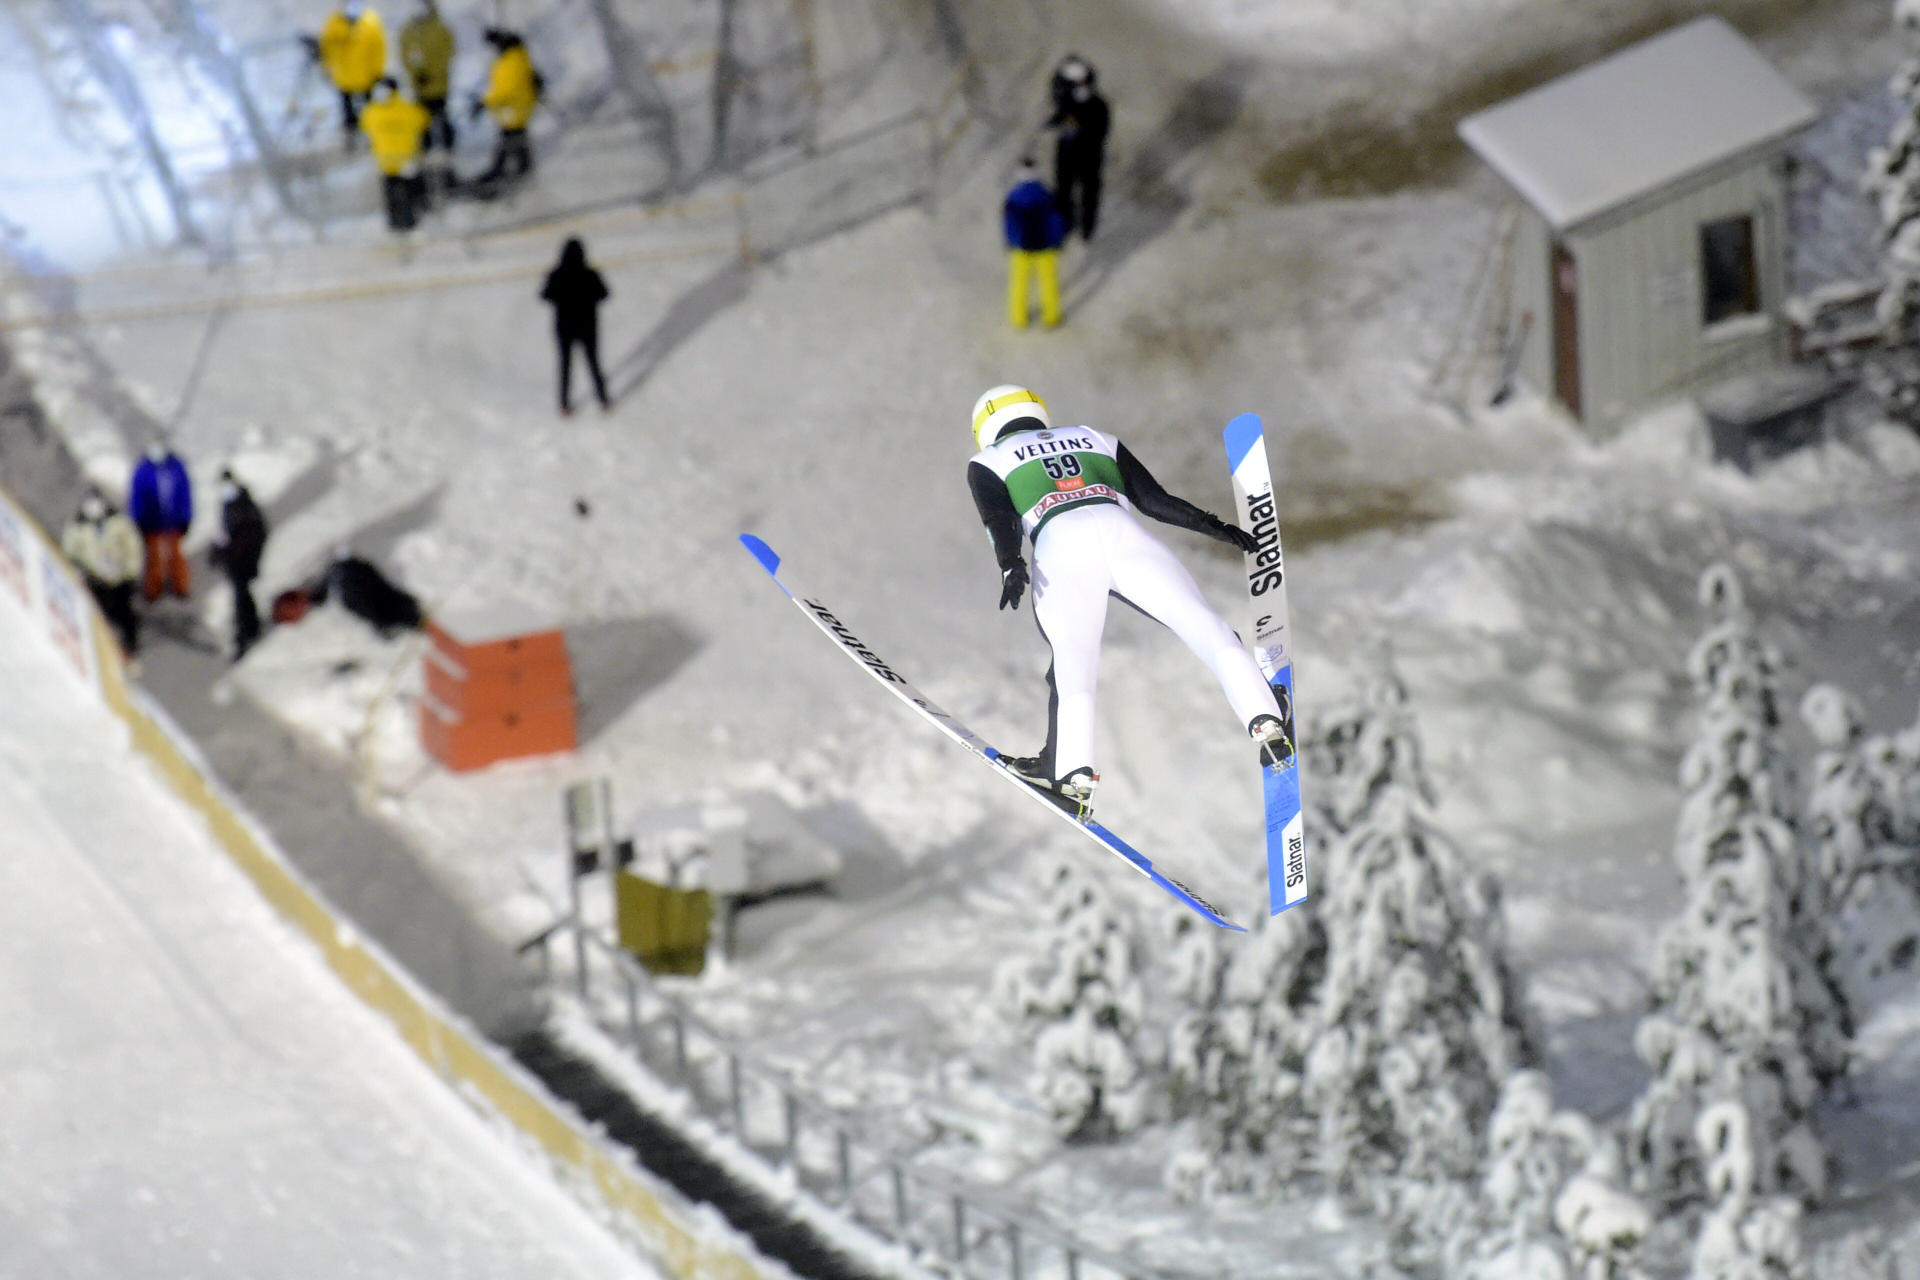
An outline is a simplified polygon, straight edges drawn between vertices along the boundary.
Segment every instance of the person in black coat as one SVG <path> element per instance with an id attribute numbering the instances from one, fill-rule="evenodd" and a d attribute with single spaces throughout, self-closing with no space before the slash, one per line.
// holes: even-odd
<path id="1" fill-rule="evenodd" d="M 210 553 L 213 563 L 224 570 L 232 587 L 234 602 L 234 661 L 238 661 L 260 637 L 262 625 L 251 587 L 258 574 L 268 530 L 264 515 L 248 490 L 227 469 L 221 474 L 222 530 Z"/>
<path id="2" fill-rule="evenodd" d="M 1110 126 L 1110 108 L 1097 88 L 1097 77 L 1092 65 L 1077 55 L 1069 55 L 1056 71 L 1051 87 L 1054 111 L 1047 125 L 1057 130 L 1055 157 L 1055 194 L 1072 227 L 1090 241 L 1098 220 L 1105 148 Z"/>
<path id="3" fill-rule="evenodd" d="M 547 275 L 540 297 L 553 307 L 559 363 L 559 398 L 562 415 L 571 415 L 570 388 L 571 353 L 574 346 L 582 347 L 598 401 L 603 411 L 611 407 L 600 364 L 598 348 L 598 308 L 611 294 L 602 276 L 588 264 L 582 240 L 570 237 L 565 243 L 557 266 Z"/>
<path id="4" fill-rule="evenodd" d="M 424 625 L 424 613 L 416 597 L 390 580 L 372 563 L 344 546 L 336 550 L 334 558 L 318 577 L 298 593 L 304 597 L 299 607 L 317 606 L 334 597 L 346 609 L 375 627 L 384 640 L 404 630 L 417 630 Z"/>

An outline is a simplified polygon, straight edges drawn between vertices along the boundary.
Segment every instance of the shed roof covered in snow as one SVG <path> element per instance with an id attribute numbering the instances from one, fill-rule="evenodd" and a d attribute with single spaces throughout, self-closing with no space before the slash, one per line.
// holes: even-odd
<path id="1" fill-rule="evenodd" d="M 1814 121 L 1816 107 L 1722 19 L 1705 16 L 1467 118 L 1459 126 L 1461 138 L 1557 230 L 1572 228 L 1696 173 L 1780 141 Z"/>

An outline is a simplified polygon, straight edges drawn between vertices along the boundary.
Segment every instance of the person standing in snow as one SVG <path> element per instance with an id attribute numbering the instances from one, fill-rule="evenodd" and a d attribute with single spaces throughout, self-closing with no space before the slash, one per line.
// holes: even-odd
<path id="1" fill-rule="evenodd" d="M 223 569 L 232 588 L 234 604 L 234 630 L 233 661 L 238 662 L 258 639 L 263 628 L 251 587 L 258 573 L 268 530 L 264 515 L 248 490 L 226 469 L 221 473 L 222 533 L 212 548 L 211 559 L 215 566 Z"/>
<path id="2" fill-rule="evenodd" d="M 373 89 L 373 99 L 361 114 L 361 127 L 368 139 L 375 162 L 382 175 L 384 201 L 389 228 L 396 232 L 410 230 L 417 223 L 417 211 L 423 194 L 418 159 L 432 118 L 426 108 L 399 95 L 397 83 L 390 77 L 383 77 Z"/>
<path id="3" fill-rule="evenodd" d="M 117 633 L 124 655 L 130 659 L 137 653 L 138 619 L 134 604 L 135 585 L 142 564 L 142 547 L 133 523 L 96 489 L 90 489 L 60 537 L 63 554 L 81 571 L 102 614 Z"/>
<path id="4" fill-rule="evenodd" d="M 489 169 L 477 180 L 482 184 L 494 184 L 521 177 L 533 171 L 533 160 L 527 130 L 541 94 L 541 81 L 521 36 L 503 28 L 489 27 L 484 38 L 495 50 L 495 58 L 490 68 L 487 87 L 473 108 L 476 120 L 483 111 L 492 113 L 499 130 L 495 153 Z"/>
<path id="5" fill-rule="evenodd" d="M 1087 427 L 1053 429 L 1046 403 L 1028 388 L 1004 384 L 988 390 L 974 405 L 971 425 L 978 450 L 968 466 L 968 483 L 1002 572 L 1001 608 L 1017 608 L 1029 581 L 1023 535 L 1033 547 L 1033 614 L 1051 650 L 1048 734 L 1039 756 L 1001 758 L 1012 772 L 1084 819 L 1097 783 L 1093 746 L 1096 681 L 1100 645 L 1109 596 L 1119 597 L 1172 630 L 1209 666 L 1266 762 L 1289 748 L 1274 692 L 1233 629 L 1207 604 L 1190 574 L 1164 545 L 1145 530 L 1135 513 L 1218 539 L 1247 553 L 1257 546 L 1251 534 L 1167 492 L 1121 442 Z"/>
<path id="6" fill-rule="evenodd" d="M 357 133 L 360 112 L 373 88 L 385 72 L 387 50 L 384 25 L 377 12 L 355 0 L 346 0 L 328 17 L 309 47 L 341 97 L 344 135 L 350 147 Z"/>
<path id="7" fill-rule="evenodd" d="M 456 48 L 454 33 L 441 18 L 435 0 L 422 0 L 422 9 L 403 28 L 399 40 L 400 58 L 410 80 L 415 100 L 429 113 L 430 122 L 425 141 L 427 149 L 440 148 L 450 153 L 455 144 L 454 127 L 446 109 L 450 83 L 450 71 Z"/>
<path id="8" fill-rule="evenodd" d="M 1047 124 L 1057 131 L 1055 158 L 1055 191 L 1071 230 L 1077 230 L 1085 241 L 1091 239 L 1098 219 L 1105 149 L 1110 123 L 1109 106 L 1096 87 L 1096 74 L 1091 64 L 1077 55 L 1069 55 L 1056 71 L 1054 81 L 1054 111 Z"/>
<path id="9" fill-rule="evenodd" d="M 128 506 L 131 517 L 145 541 L 144 597 L 149 603 L 158 600 L 164 588 L 185 599 L 191 590 L 190 568 L 181 548 L 181 541 L 191 523 L 193 514 L 192 486 L 183 462 L 163 440 L 150 445 L 133 472 Z"/>
<path id="10" fill-rule="evenodd" d="M 577 237 L 566 240 L 558 264 L 547 274 L 540 296 L 553 308 L 559 367 L 559 400 L 562 416 L 572 415 L 570 396 L 571 354 L 576 345 L 582 349 L 598 402 L 604 412 L 612 408 L 601 369 L 598 348 L 598 310 L 611 293 L 600 273 L 588 264 L 583 242 Z"/>
<path id="11" fill-rule="evenodd" d="M 1053 195 L 1042 182 L 1031 159 L 1024 157 L 1003 208 L 1004 231 L 1008 252 L 1008 319 L 1015 329 L 1027 328 L 1032 281 L 1038 283 L 1042 323 L 1050 329 L 1060 324 L 1061 315 L 1058 257 L 1069 227 Z"/>

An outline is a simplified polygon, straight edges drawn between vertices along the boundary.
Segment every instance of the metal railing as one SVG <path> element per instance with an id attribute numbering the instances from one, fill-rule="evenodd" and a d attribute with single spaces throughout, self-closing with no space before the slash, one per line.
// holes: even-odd
<path id="1" fill-rule="evenodd" d="M 1166 1274 L 1122 1252 L 1103 1248 L 1055 1224 L 1007 1205 L 1003 1196 L 946 1172 L 917 1166 L 912 1155 L 871 1138 L 858 1118 L 811 1095 L 782 1070 L 763 1063 L 737 1039 L 714 1027 L 655 981 L 637 961 L 570 912 L 523 945 L 523 952 L 537 956 L 542 977 L 550 986 L 570 977 L 591 1017 L 650 1074 L 683 1091 L 699 1113 L 767 1163 L 769 1175 L 785 1174 L 848 1222 L 909 1253 L 918 1265 L 940 1273 L 978 1280 L 1027 1280 L 1044 1274 L 1073 1280 L 1168 1280 Z M 573 974 L 556 972 L 571 961 Z"/>

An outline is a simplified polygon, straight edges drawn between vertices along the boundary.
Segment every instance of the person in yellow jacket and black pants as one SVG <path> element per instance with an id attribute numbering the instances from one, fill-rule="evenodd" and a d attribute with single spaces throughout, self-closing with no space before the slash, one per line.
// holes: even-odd
<path id="1" fill-rule="evenodd" d="M 344 132 L 350 145 L 355 135 L 360 110 L 365 106 L 370 92 L 385 73 L 387 51 L 384 25 L 377 12 L 355 0 L 346 0 L 325 21 L 317 38 L 308 46 L 341 96 Z"/>
<path id="2" fill-rule="evenodd" d="M 376 163 L 382 174 L 387 216 L 390 228 L 396 231 L 410 230 L 416 223 L 422 188 L 418 164 L 422 145 L 432 118 L 427 108 L 400 95 L 395 80 L 383 76 L 373 89 L 373 101 L 362 111 L 360 125 L 368 139 Z"/>
<path id="3" fill-rule="evenodd" d="M 541 93 L 541 81 L 524 43 L 519 34 L 497 27 L 486 30 L 485 39 L 497 50 L 484 93 L 473 109 L 476 119 L 483 110 L 492 114 L 500 133 L 490 168 L 477 181 L 482 184 L 496 184 L 529 174 L 534 166 L 527 130 Z"/>

